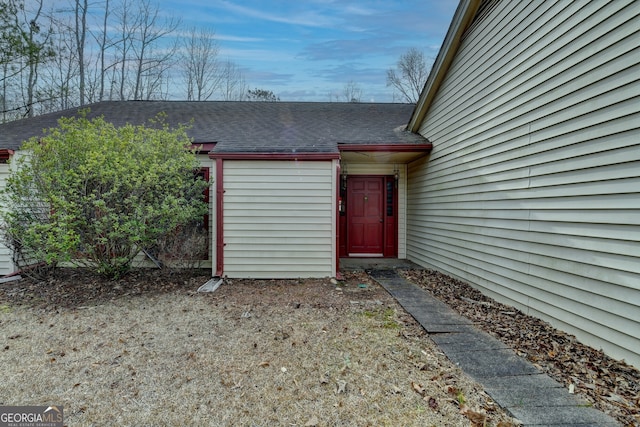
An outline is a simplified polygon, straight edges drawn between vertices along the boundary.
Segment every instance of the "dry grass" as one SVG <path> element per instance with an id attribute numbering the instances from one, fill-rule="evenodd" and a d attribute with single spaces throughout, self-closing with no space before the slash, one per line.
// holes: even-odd
<path id="1" fill-rule="evenodd" d="M 459 413 L 458 400 L 462 395 L 470 408 L 489 410 L 493 425 L 508 418 L 490 402 L 480 388 L 444 357 L 415 323 L 383 290 L 363 277 L 354 277 L 337 288 L 326 280 L 297 282 L 229 281 L 212 294 L 194 294 L 195 287 L 88 302 L 86 306 L 66 307 L 24 306 L 0 297 L 0 364 L 3 368 L 3 384 L 0 390 L 0 405 L 32 405 L 63 404 L 67 425 L 162 426 L 166 425 L 319 426 L 470 426 L 469 421 Z M 424 386 L 426 399 L 413 389 L 412 382 Z"/>

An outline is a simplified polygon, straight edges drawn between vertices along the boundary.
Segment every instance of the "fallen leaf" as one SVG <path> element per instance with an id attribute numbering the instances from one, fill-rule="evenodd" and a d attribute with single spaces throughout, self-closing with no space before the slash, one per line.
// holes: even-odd
<path id="1" fill-rule="evenodd" d="M 502 421 L 498 423 L 496 427 L 515 427 L 515 424 L 514 424 L 510 422 Z"/>
<path id="2" fill-rule="evenodd" d="M 319 423 L 318 418 L 315 416 L 313 416 L 310 420 L 305 423 L 305 427 L 316 427 Z"/>
<path id="3" fill-rule="evenodd" d="M 420 384 L 413 382 L 411 382 L 411 385 L 415 392 L 416 392 L 422 396 L 424 396 L 425 392 L 425 390 Z"/>
<path id="4" fill-rule="evenodd" d="M 258 364 L 259 367 L 268 367 L 270 364 L 270 362 L 266 361 L 264 361 Z"/>
<path id="5" fill-rule="evenodd" d="M 336 383 L 337 387 L 336 388 L 336 393 L 338 394 L 342 393 L 346 393 L 347 382 L 343 380 L 337 380 Z"/>
<path id="6" fill-rule="evenodd" d="M 621 404 L 624 405 L 629 405 L 629 402 L 621 396 L 617 394 L 613 393 L 610 393 L 609 396 L 602 396 L 606 399 L 612 402 L 616 402 Z"/>
<path id="7" fill-rule="evenodd" d="M 474 411 L 469 408 L 465 403 L 460 408 L 460 413 L 466 416 L 472 423 L 472 427 L 479 426 L 485 427 L 487 419 L 487 415 L 483 413 Z"/>
<path id="8" fill-rule="evenodd" d="M 425 395 L 424 399 L 428 404 L 430 408 L 435 410 L 438 408 L 438 404 L 435 398 L 433 397 L 426 397 Z"/>

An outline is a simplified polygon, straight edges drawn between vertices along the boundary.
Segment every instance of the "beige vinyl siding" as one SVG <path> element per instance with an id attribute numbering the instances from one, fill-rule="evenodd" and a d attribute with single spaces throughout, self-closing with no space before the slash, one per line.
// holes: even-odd
<path id="1" fill-rule="evenodd" d="M 42 261 L 26 250 L 18 257 L 14 257 L 12 250 L 5 246 L 0 237 L 0 274 L 6 274 L 15 272 L 19 269 L 29 265 L 36 264 Z M 0 192 L 6 188 L 7 179 L 16 169 L 20 162 L 26 161 L 26 157 L 32 155 L 27 151 L 22 150 L 16 151 L 9 161 L 9 164 L 0 164 Z M 36 195 L 32 195 L 32 198 L 23 200 L 23 202 L 26 206 L 30 206 L 31 211 L 42 217 L 47 217 L 49 208 L 38 199 Z M 13 261 L 14 258 L 20 258 L 16 265 Z M 4 209 L 3 205 L 1 208 Z"/>
<path id="2" fill-rule="evenodd" d="M 3 244 L 0 238 L 0 277 L 14 272 L 14 267 L 10 250 Z M 0 164 L 0 191 L 4 190 L 6 186 L 6 180 L 10 173 L 10 164 Z"/>
<path id="3" fill-rule="evenodd" d="M 346 166 L 348 175 L 394 175 L 397 168 L 398 174 L 398 219 L 398 259 L 406 259 L 406 165 L 402 164 L 395 164 L 357 163 L 348 163 Z"/>
<path id="4" fill-rule="evenodd" d="M 290 278 L 335 276 L 335 246 L 336 177 L 337 165 L 336 161 L 225 160 L 223 165 L 224 177 L 224 197 L 223 201 L 224 219 L 224 275 L 234 278 Z"/>
<path id="5" fill-rule="evenodd" d="M 640 155 L 640 2 L 618 0 L 614 2 L 500 2 L 481 23 L 466 35 L 450 69 L 421 126 L 420 133 L 435 145 L 431 157 L 412 163 L 409 168 L 407 227 L 407 257 L 423 265 L 434 267 L 474 284 L 486 293 L 573 333 L 586 343 L 640 367 Z"/>

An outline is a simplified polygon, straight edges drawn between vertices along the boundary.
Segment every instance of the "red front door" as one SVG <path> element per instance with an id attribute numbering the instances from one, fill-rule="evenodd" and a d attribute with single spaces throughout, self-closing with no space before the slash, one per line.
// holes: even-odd
<path id="1" fill-rule="evenodd" d="M 355 176 L 348 178 L 347 189 L 348 210 L 347 208 L 348 252 L 350 256 L 358 255 L 383 256 L 384 240 L 384 177 L 363 177 Z"/>

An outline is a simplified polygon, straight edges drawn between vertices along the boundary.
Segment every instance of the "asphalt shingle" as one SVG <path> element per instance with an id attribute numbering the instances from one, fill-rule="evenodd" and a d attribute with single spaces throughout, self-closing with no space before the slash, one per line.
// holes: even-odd
<path id="1" fill-rule="evenodd" d="M 331 153 L 338 151 L 338 144 L 422 144 L 427 142 L 423 137 L 404 130 L 415 106 L 408 104 L 369 103 L 311 103 L 289 102 L 236 102 L 214 101 L 199 102 L 181 101 L 106 101 L 84 106 L 89 110 L 88 117 L 102 116 L 119 127 L 127 123 L 141 124 L 161 113 L 165 113 L 167 122 L 172 126 L 193 121 L 189 134 L 196 143 L 216 143 L 215 152 L 224 153 Z M 44 129 L 56 126 L 58 118 L 76 115 L 78 108 L 0 124 L 0 149 L 18 149 L 25 139 L 41 135 Z"/>

